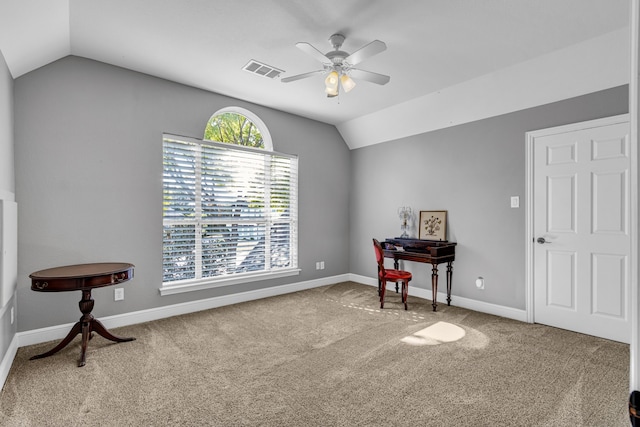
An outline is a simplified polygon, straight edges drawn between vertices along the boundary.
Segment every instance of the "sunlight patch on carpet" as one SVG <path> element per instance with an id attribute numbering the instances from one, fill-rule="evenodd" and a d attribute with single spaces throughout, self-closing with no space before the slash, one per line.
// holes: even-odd
<path id="1" fill-rule="evenodd" d="M 360 310 L 367 313 L 372 314 L 381 314 L 387 316 L 396 316 L 408 320 L 415 322 L 423 321 L 425 318 L 425 316 L 413 311 L 408 311 L 400 309 L 396 310 L 389 308 L 385 309 L 373 308 L 370 306 L 363 306 L 358 304 L 352 303 L 346 304 L 340 304 L 345 308 Z M 326 300 L 329 301 L 336 302 L 336 301 L 329 299 Z"/>
<path id="2" fill-rule="evenodd" d="M 431 345 L 438 345 L 444 343 L 454 342 L 463 338 L 466 334 L 464 329 L 456 325 L 446 322 L 440 321 L 411 335 L 403 338 L 401 341 L 410 345 L 418 346 Z"/>

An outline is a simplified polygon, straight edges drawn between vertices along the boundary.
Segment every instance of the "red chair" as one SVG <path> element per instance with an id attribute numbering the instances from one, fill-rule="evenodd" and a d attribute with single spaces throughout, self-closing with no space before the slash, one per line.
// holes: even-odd
<path id="1" fill-rule="evenodd" d="M 397 289 L 397 282 L 402 282 L 402 300 L 406 311 L 408 308 L 407 304 L 408 294 L 408 288 L 409 282 L 412 278 L 412 274 L 406 271 L 391 269 L 385 269 L 384 264 L 384 251 L 379 241 L 374 238 L 373 241 L 374 248 L 378 265 L 378 272 L 380 303 L 380 308 L 383 309 L 386 287 L 386 282 L 388 281 L 396 283 L 396 291 Z"/>

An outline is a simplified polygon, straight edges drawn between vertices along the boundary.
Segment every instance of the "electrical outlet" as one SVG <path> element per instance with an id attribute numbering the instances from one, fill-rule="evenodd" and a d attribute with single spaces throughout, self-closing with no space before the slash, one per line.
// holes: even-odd
<path id="1" fill-rule="evenodd" d="M 320 264 L 320 269 L 323 270 L 324 270 L 325 266 L 325 262 L 323 261 L 321 261 Z"/>
<path id="2" fill-rule="evenodd" d="M 478 277 L 475 282 L 476 287 L 480 290 L 484 290 L 485 286 L 484 278 L 482 277 Z"/>
<path id="3" fill-rule="evenodd" d="M 117 301 L 124 300 L 124 288 L 115 288 L 114 291 L 114 301 Z"/>
<path id="4" fill-rule="evenodd" d="M 511 205 L 510 203 L 511 208 L 519 208 L 520 205 L 519 200 L 519 196 L 511 196 Z"/>

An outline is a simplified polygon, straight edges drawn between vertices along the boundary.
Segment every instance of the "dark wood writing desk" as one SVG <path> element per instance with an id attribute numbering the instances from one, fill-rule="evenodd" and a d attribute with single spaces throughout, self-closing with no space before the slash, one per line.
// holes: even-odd
<path id="1" fill-rule="evenodd" d="M 79 303 L 79 307 L 83 315 L 63 340 L 55 347 L 45 353 L 31 357 L 31 360 L 51 356 L 69 344 L 77 334 L 82 334 L 82 341 L 81 354 L 78 367 L 86 365 L 86 351 L 87 345 L 93 331 L 107 339 L 116 342 L 132 341 L 136 338 L 121 338 L 110 333 L 101 322 L 94 318 L 91 312 L 94 306 L 94 301 L 91 297 L 92 289 L 126 282 L 133 277 L 134 265 L 127 263 L 93 263 L 58 267 L 34 272 L 29 276 L 32 280 L 31 290 L 41 292 L 54 292 L 80 290 L 82 294 L 82 298 Z"/>
<path id="2" fill-rule="evenodd" d="M 403 260 L 424 263 L 432 264 L 432 301 L 433 311 L 436 311 L 437 307 L 438 269 L 438 265 L 442 263 L 447 263 L 446 279 L 447 281 L 447 304 L 450 305 L 451 299 L 451 288 L 453 267 L 452 265 L 455 258 L 455 247 L 458 243 L 443 241 L 434 241 L 414 239 L 391 238 L 385 240 L 382 244 L 385 257 L 394 259 L 394 268 L 399 270 L 399 260 Z M 403 247 L 403 250 L 390 249 L 397 247 Z"/>

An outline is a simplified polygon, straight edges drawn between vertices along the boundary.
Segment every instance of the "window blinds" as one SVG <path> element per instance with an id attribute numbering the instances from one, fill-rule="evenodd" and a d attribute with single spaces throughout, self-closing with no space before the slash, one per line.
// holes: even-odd
<path id="1" fill-rule="evenodd" d="M 163 145 L 163 282 L 187 281 L 297 268 L 297 209 L 298 163 L 296 156 L 258 149 L 164 134 Z"/>

